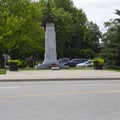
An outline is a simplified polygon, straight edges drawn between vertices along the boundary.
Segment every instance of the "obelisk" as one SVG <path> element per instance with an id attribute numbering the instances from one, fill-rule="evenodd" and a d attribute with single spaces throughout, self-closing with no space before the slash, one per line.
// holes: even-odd
<path id="1" fill-rule="evenodd" d="M 43 22 L 44 20 L 43 25 L 45 29 L 45 52 L 44 59 L 43 63 L 37 66 L 38 70 L 40 68 L 51 68 L 53 64 L 54 65 L 57 67 L 57 66 L 61 68 L 65 67 L 64 66 L 59 64 L 59 62 L 57 60 L 56 45 L 56 34 L 54 25 L 53 14 L 52 15 L 50 4 L 48 0 L 47 7 L 47 8 L 44 19 L 43 18 Z"/>
<path id="2" fill-rule="evenodd" d="M 56 35 L 55 30 L 54 23 L 47 23 L 46 25 L 45 40 L 45 53 L 43 65 L 44 64 L 45 64 L 47 68 L 47 65 L 49 67 L 53 64 L 58 64 L 57 58 L 56 47 Z"/>

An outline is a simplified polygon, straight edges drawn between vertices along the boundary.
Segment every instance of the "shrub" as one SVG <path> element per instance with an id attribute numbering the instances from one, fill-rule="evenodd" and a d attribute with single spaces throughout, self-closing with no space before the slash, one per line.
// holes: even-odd
<path id="1" fill-rule="evenodd" d="M 18 60 L 8 60 L 8 62 L 7 60 L 8 64 L 12 63 L 16 63 L 19 67 L 22 63 L 22 61 Z"/>
<path id="2" fill-rule="evenodd" d="M 105 60 L 99 57 L 95 58 L 93 61 L 94 65 L 94 69 L 101 70 L 103 69 L 104 61 Z"/>
<path id="3" fill-rule="evenodd" d="M 101 57 L 97 57 L 93 60 L 94 64 L 95 62 L 99 64 L 97 65 L 103 65 L 104 63 L 104 59 L 100 58 Z"/>

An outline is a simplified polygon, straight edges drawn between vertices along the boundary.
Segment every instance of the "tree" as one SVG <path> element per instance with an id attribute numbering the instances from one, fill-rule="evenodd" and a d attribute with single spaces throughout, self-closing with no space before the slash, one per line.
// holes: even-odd
<path id="1" fill-rule="evenodd" d="M 102 52 L 102 55 L 105 59 L 109 67 L 116 68 L 120 69 L 120 51 L 119 47 L 120 49 L 120 43 L 119 45 L 120 41 L 120 19 L 118 18 L 119 19 L 110 20 L 109 22 L 105 22 L 105 26 L 107 30 L 107 31 L 108 32 L 104 33 L 103 38 L 104 44 L 104 48 Z M 119 17 L 120 15 L 120 11 L 118 10 L 116 10 L 116 13 Z"/>
<path id="2" fill-rule="evenodd" d="M 1 57 L 3 53 L 9 53 L 13 60 L 14 59 L 20 59 L 22 60 L 29 56 L 36 56 L 42 59 L 43 58 L 44 50 L 44 34 L 45 30 L 43 26 L 45 27 L 46 22 L 46 18 L 50 18 L 50 17 L 46 16 L 46 14 L 51 16 L 51 21 L 55 23 L 56 35 L 57 47 L 57 51 L 58 57 L 92 57 L 97 48 L 95 48 L 98 41 L 99 36 L 98 26 L 93 23 L 91 24 L 87 24 L 89 23 L 85 14 L 83 10 L 82 9 L 78 9 L 74 6 L 72 1 L 71 0 L 41 0 L 38 2 L 30 2 L 30 0 L 1 0 L 0 3 L 0 43 Z M 48 8 L 50 9 L 46 9 L 46 5 Z M 49 1 L 50 4 L 47 4 L 48 2 Z"/>
<path id="3" fill-rule="evenodd" d="M 56 30 L 57 40 L 57 49 L 58 57 L 83 57 L 88 56 L 88 50 L 92 58 L 97 51 L 98 54 L 99 50 L 99 40 L 101 36 L 101 33 L 98 26 L 94 23 L 92 22 L 88 22 L 87 18 L 83 10 L 82 9 L 78 9 L 75 7 L 74 6 L 72 1 L 70 0 L 66 0 L 62 1 L 58 0 L 51 0 L 53 1 L 49 1 L 51 8 L 51 10 L 50 10 L 54 20 Z M 45 6 L 46 2 L 46 0 L 43 0 L 39 2 L 44 6 Z M 85 52 L 80 52 L 84 50 L 82 49 L 86 49 Z M 45 12 L 42 13 L 45 15 Z M 45 19 L 42 20 L 45 22 Z M 85 53 L 83 54 L 80 53 Z M 44 9 L 43 11 L 45 11 Z M 44 16 L 43 17 L 44 19 Z"/>
<path id="4" fill-rule="evenodd" d="M 65 10 L 63 11 L 72 12 L 73 4 L 74 3 L 70 0 L 53 0 L 53 3 L 55 7 L 59 9 L 59 8 L 63 8 Z"/>
<path id="5" fill-rule="evenodd" d="M 56 33 L 57 37 L 56 35 L 57 47 L 57 52 L 59 57 L 63 57 L 65 56 L 65 52 L 67 48 L 66 47 L 68 46 L 66 46 L 70 39 L 70 38 L 72 31 L 72 25 L 71 27 L 72 21 L 72 17 L 70 13 L 63 10 L 63 8 L 56 9 L 55 7 L 54 11 L 55 17 L 55 23 Z"/>
<path id="6" fill-rule="evenodd" d="M 78 9 L 74 7 L 71 13 L 72 17 L 72 21 L 71 28 L 72 26 L 71 32 L 68 43 L 67 44 L 66 49 L 67 47 L 66 51 L 66 55 L 69 49 L 69 53 L 71 50 L 71 54 L 72 53 L 70 57 L 83 57 L 82 54 L 80 55 L 81 52 L 80 52 L 84 47 L 85 49 L 84 42 L 85 40 L 86 42 L 86 33 L 87 29 L 86 25 L 87 21 L 87 18 L 85 14 L 82 9 L 78 10 Z M 76 53 L 73 52 L 76 51 Z"/>
<path id="7" fill-rule="evenodd" d="M 4 1 L 0 1 L 0 68 L 4 68 L 4 64 L 3 53 L 6 51 L 3 39 L 4 39 L 4 27 L 6 19 L 8 14 L 5 6 L 3 5 L 5 5 Z"/>
<path id="8" fill-rule="evenodd" d="M 57 49 L 58 57 L 64 57 L 65 53 L 65 45 L 66 43 L 69 39 L 69 37 L 71 33 L 72 27 L 71 28 L 72 22 L 72 17 L 70 13 L 68 12 L 70 11 L 65 11 L 64 7 L 66 8 L 65 6 L 67 5 L 68 7 L 69 5 L 65 3 L 67 2 L 68 4 L 70 0 L 61 1 L 55 0 L 51 1 L 49 0 L 49 2 L 49 4 L 47 4 L 48 1 L 44 0 L 40 1 L 40 4 L 43 5 L 43 16 L 42 14 L 43 18 L 42 23 L 45 28 L 46 20 L 49 17 L 47 16 L 51 16 L 52 18 L 52 22 L 54 22 L 56 31 L 56 35 Z M 62 5 L 63 7 L 61 7 Z M 48 20 L 47 21 L 48 23 Z"/>
<path id="9" fill-rule="evenodd" d="M 0 41 L 2 44 L 3 45 L 2 50 L 3 50 L 3 46 L 4 47 L 6 51 L 6 53 L 9 53 L 12 59 L 20 59 L 24 60 L 27 56 L 35 55 L 39 53 L 37 52 L 43 51 L 41 52 L 43 55 L 44 47 L 44 29 L 39 25 L 41 24 L 39 18 L 40 20 L 39 8 L 38 10 L 37 3 L 32 3 L 28 0 L 19 0 L 15 1 L 11 0 L 1 0 L 0 3 L 0 11 L 2 14 L 0 15 L 1 19 L 0 18 L 1 22 L 0 23 L 2 24 L 0 30 L 1 34 L 0 35 Z"/>
<path id="10" fill-rule="evenodd" d="M 87 47 L 91 49 L 97 54 L 100 52 L 100 44 L 99 40 L 102 38 L 102 34 L 99 29 L 98 25 L 92 22 L 88 22 L 87 26 L 88 28 L 87 37 L 87 41 L 85 42 Z"/>
<path id="11" fill-rule="evenodd" d="M 51 6 L 49 2 L 49 0 L 46 4 L 46 6 L 43 12 L 43 14 L 42 18 L 43 16 L 42 21 L 42 25 L 45 29 L 46 28 L 46 24 L 49 23 L 54 23 L 54 16 L 52 11 Z"/>

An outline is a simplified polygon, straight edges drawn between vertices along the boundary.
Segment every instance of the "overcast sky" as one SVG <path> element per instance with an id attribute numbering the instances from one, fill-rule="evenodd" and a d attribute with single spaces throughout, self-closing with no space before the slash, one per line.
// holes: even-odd
<path id="1" fill-rule="evenodd" d="M 113 19 L 119 17 L 115 14 L 115 10 L 117 9 L 120 10 L 120 0 L 71 0 L 75 3 L 74 4 L 76 7 L 81 9 L 82 8 L 86 15 L 89 21 L 92 21 L 97 24 L 100 28 L 100 30 L 104 32 L 104 30 L 103 23 L 110 20 L 111 19 Z"/>

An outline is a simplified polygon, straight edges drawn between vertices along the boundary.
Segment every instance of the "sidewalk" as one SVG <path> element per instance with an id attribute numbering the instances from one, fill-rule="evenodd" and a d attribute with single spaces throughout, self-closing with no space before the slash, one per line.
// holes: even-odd
<path id="1" fill-rule="evenodd" d="M 7 71 L 7 74 L 5 75 L 0 75 L 0 81 L 44 81 L 51 80 L 49 81 L 58 80 L 120 80 L 120 72 L 111 71 L 103 70 L 31 70 L 27 71 L 21 71 L 15 72 Z"/>

